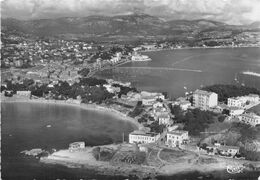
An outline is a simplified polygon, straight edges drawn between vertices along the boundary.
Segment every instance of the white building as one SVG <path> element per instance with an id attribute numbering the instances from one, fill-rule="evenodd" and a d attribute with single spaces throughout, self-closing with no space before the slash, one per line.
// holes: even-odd
<path id="1" fill-rule="evenodd" d="M 246 96 L 236 97 L 234 97 L 228 98 L 228 106 L 230 107 L 234 106 L 235 107 L 245 107 L 247 103 L 254 103 L 252 104 L 259 102 L 259 95 L 255 94 L 250 94 Z"/>
<path id="2" fill-rule="evenodd" d="M 181 101 L 179 105 L 181 109 L 185 111 L 190 107 L 191 107 L 191 103 L 188 101 L 183 101 L 182 103 Z"/>
<path id="3" fill-rule="evenodd" d="M 167 133 L 167 142 L 166 142 L 168 146 L 173 147 L 178 147 L 182 145 L 183 144 L 187 143 L 188 139 L 189 141 L 188 131 L 178 130 L 174 130 Z"/>
<path id="4" fill-rule="evenodd" d="M 157 102 L 153 104 L 153 108 L 163 107 L 163 103 L 159 102 Z"/>
<path id="5" fill-rule="evenodd" d="M 153 143 L 157 141 L 159 139 L 160 135 L 161 134 L 153 133 L 149 132 L 149 133 L 141 131 L 134 131 L 129 134 L 129 143 L 141 143 L 139 144 Z"/>
<path id="6" fill-rule="evenodd" d="M 244 123 L 249 124 L 253 126 L 259 125 L 260 123 L 260 116 L 257 115 L 253 113 L 245 113 L 247 114 L 243 114 L 239 116 L 239 120 Z"/>
<path id="7" fill-rule="evenodd" d="M 142 100 L 142 104 L 146 106 L 151 106 L 156 102 L 157 98 L 153 97 L 143 97 Z"/>
<path id="8" fill-rule="evenodd" d="M 69 150 L 73 152 L 74 151 L 80 150 L 85 148 L 85 142 L 76 142 L 69 144 Z"/>
<path id="9" fill-rule="evenodd" d="M 159 115 L 158 114 L 158 118 L 159 124 L 170 125 L 171 123 L 170 115 L 167 113 L 163 113 Z"/>
<path id="10" fill-rule="evenodd" d="M 242 99 L 241 99 L 238 97 L 230 97 L 232 98 L 228 98 L 228 103 L 227 103 L 229 107 L 243 107 L 243 103 Z"/>
<path id="11" fill-rule="evenodd" d="M 247 96 L 250 102 L 255 102 L 253 103 L 259 102 L 259 95 L 255 94 L 250 94 Z"/>
<path id="12" fill-rule="evenodd" d="M 31 91 L 17 91 L 16 93 L 17 95 L 30 97 L 31 95 Z"/>
<path id="13" fill-rule="evenodd" d="M 244 109 L 243 109 L 239 107 L 235 107 L 231 106 L 233 107 L 229 107 L 229 113 L 231 116 L 235 116 L 240 115 L 244 113 Z"/>
<path id="14" fill-rule="evenodd" d="M 193 94 L 193 101 L 194 107 L 199 108 L 203 110 L 207 110 L 218 105 L 218 95 L 216 93 L 212 92 L 205 91 L 201 90 L 196 90 Z"/>
<path id="15" fill-rule="evenodd" d="M 222 155 L 229 155 L 233 156 L 237 154 L 238 152 L 239 154 L 239 150 L 240 148 L 236 146 L 221 146 L 217 147 L 217 148 Z"/>
<path id="16" fill-rule="evenodd" d="M 106 88 L 106 89 L 109 93 L 113 93 L 118 92 L 116 93 L 120 92 L 120 87 L 115 87 L 110 84 L 105 84 L 102 86 Z"/>
<path id="17" fill-rule="evenodd" d="M 152 93 L 145 91 L 143 91 L 140 93 L 143 105 L 151 106 L 156 103 L 157 99 L 159 99 L 164 100 L 165 98 L 165 96 L 161 93 Z"/>

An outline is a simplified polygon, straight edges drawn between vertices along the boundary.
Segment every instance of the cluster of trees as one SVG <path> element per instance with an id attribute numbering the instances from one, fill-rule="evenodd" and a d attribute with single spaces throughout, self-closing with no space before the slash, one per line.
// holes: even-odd
<path id="1" fill-rule="evenodd" d="M 154 121 L 154 122 L 147 126 L 150 127 L 151 132 L 160 133 L 162 133 L 166 126 L 163 124 L 159 124 L 159 122 L 158 121 Z"/>
<path id="2" fill-rule="evenodd" d="M 84 68 L 78 71 L 79 76 L 80 75 L 84 77 L 85 77 L 89 74 L 90 70 L 88 68 Z"/>
<path id="3" fill-rule="evenodd" d="M 213 117 L 214 115 L 215 114 L 209 111 L 202 111 L 198 109 L 192 109 L 194 110 L 190 110 L 187 112 L 182 120 L 184 124 L 184 130 L 188 130 L 191 135 L 199 135 L 201 131 L 202 133 L 207 127 L 208 129 L 209 124 L 214 122 Z"/>
<path id="4" fill-rule="evenodd" d="M 214 122 L 213 118 L 215 115 L 215 114 L 209 111 L 203 111 L 199 109 L 193 109 L 189 110 L 185 113 L 181 110 L 180 106 L 175 105 L 173 106 L 169 105 L 172 114 L 175 115 L 175 122 L 184 124 L 184 130 L 188 130 L 191 135 L 199 135 L 201 131 L 202 133 L 207 127 L 208 129 L 209 124 Z"/>
<path id="5" fill-rule="evenodd" d="M 113 87 L 119 87 L 120 89 L 120 93 L 119 91 L 118 96 L 120 99 L 122 95 L 126 95 L 128 92 L 132 91 L 133 92 L 137 92 L 137 89 L 133 87 L 121 86 L 123 85 L 117 84 L 113 84 Z"/>
<path id="6" fill-rule="evenodd" d="M 249 151 L 247 150 L 243 147 L 240 148 L 240 153 L 243 158 L 244 156 L 246 160 L 255 161 L 260 161 L 260 152 L 254 151 Z"/>
<path id="7" fill-rule="evenodd" d="M 40 85 L 36 83 L 31 79 L 27 79 L 23 80 L 23 83 L 12 83 L 12 81 L 6 81 L 7 85 L 7 88 L 3 86 L 1 86 L 1 91 L 6 90 L 10 90 L 16 93 L 16 91 L 24 91 L 29 90 L 33 93 L 31 94 L 38 97 L 43 97 L 48 94 L 51 98 L 59 100 L 64 100 L 70 98 L 76 99 L 79 95 L 81 98 L 83 103 L 94 102 L 100 103 L 105 100 L 111 98 L 115 95 L 113 94 L 108 92 L 105 87 L 102 86 L 107 83 L 107 81 L 102 79 L 90 78 L 81 78 L 80 81 L 75 83 L 71 85 L 68 82 L 64 81 L 60 81 L 56 84 L 55 84 L 53 88 L 49 87 L 48 88 L 48 84 L 40 84 Z"/>
<path id="8" fill-rule="evenodd" d="M 219 84 L 217 85 L 207 86 L 201 89 L 208 91 L 214 92 L 218 94 L 218 97 L 219 101 L 227 103 L 227 99 L 230 97 L 242 96 L 247 95 L 251 93 L 260 95 L 260 90 L 259 90 L 255 88 L 242 86 L 230 85 L 223 85 Z"/>

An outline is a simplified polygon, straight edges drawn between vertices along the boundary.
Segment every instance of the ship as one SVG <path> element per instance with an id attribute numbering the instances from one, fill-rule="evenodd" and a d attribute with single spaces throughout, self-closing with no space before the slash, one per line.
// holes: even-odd
<path id="1" fill-rule="evenodd" d="M 149 56 L 145 55 L 133 55 L 131 58 L 132 61 L 151 61 L 152 60 Z"/>

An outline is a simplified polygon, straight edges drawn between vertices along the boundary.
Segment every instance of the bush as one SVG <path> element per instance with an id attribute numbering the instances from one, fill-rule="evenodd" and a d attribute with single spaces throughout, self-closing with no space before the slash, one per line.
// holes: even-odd
<path id="1" fill-rule="evenodd" d="M 226 116 L 219 116 L 218 119 L 219 122 L 223 122 L 225 120 Z"/>

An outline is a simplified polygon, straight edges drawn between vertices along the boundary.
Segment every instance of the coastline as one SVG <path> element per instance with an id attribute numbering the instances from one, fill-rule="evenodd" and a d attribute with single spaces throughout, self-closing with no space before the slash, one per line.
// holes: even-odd
<path id="1" fill-rule="evenodd" d="M 137 51 L 141 53 L 150 52 L 166 51 L 173 50 L 185 50 L 200 49 L 224 49 L 235 48 L 233 49 L 238 48 L 260 48 L 260 46 L 233 46 L 235 47 L 229 46 L 225 46 L 221 47 L 190 47 L 174 48 L 159 49 L 149 50 L 143 50 Z"/>
<path id="2" fill-rule="evenodd" d="M 176 158 L 176 162 L 168 162 L 163 160 L 158 164 L 156 166 L 147 164 L 140 164 L 142 165 L 132 164 L 120 163 L 108 161 L 102 161 L 96 160 L 92 152 L 93 149 L 97 147 L 107 148 L 118 149 L 125 146 L 129 146 L 129 144 L 112 144 L 108 145 L 105 145 L 89 147 L 85 147 L 85 148 L 75 152 L 65 149 L 55 152 L 47 157 L 41 157 L 40 162 L 48 164 L 56 164 L 65 166 L 71 168 L 76 168 L 89 169 L 94 170 L 101 174 L 105 175 L 116 176 L 129 176 L 136 175 L 139 179 L 150 178 L 154 178 L 158 176 L 170 176 L 182 174 L 186 174 L 194 172 L 206 173 L 210 173 L 218 171 L 222 171 L 225 172 L 227 166 L 234 163 L 232 159 L 228 159 L 214 158 L 205 156 L 198 156 L 195 158 Z M 240 162 L 236 160 L 236 164 L 242 165 L 244 161 Z M 256 162 L 252 162 L 252 164 L 256 164 Z"/>
<path id="3" fill-rule="evenodd" d="M 69 102 L 64 100 L 55 100 L 37 99 L 30 99 L 16 95 L 12 97 L 6 97 L 2 95 L 1 96 L 1 103 L 3 102 L 7 103 L 11 102 L 16 103 L 14 102 L 31 103 L 47 104 L 60 105 L 64 105 L 79 108 L 86 110 L 102 112 L 103 113 L 107 113 L 117 118 L 118 120 L 127 121 L 131 123 L 136 126 L 137 130 L 138 129 L 142 128 L 142 125 L 138 123 L 136 119 L 130 117 L 123 113 L 111 108 L 105 106 L 94 104 L 86 104 L 82 103 L 78 104 Z"/>

